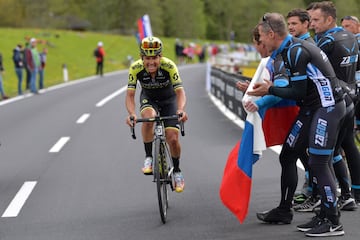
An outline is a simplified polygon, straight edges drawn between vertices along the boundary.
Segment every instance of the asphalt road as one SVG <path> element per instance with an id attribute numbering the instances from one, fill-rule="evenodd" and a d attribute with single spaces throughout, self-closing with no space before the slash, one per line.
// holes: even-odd
<path id="1" fill-rule="evenodd" d="M 0 103 L 0 215 L 0 240 L 106 240 L 171 239 L 175 240 L 220 239 L 268 239 L 305 239 L 304 234 L 296 231 L 296 225 L 309 220 L 314 215 L 296 213 L 292 225 L 270 225 L 259 223 L 254 213 L 276 207 L 280 192 L 279 182 L 280 169 L 276 153 L 270 150 L 265 151 L 261 160 L 254 166 L 252 196 L 248 217 L 242 225 L 223 205 L 219 198 L 219 187 L 228 152 L 240 137 L 242 130 L 222 113 L 210 99 L 205 89 L 205 65 L 193 65 L 179 67 L 187 95 L 189 120 L 185 125 L 186 136 L 181 138 L 182 148 L 181 167 L 185 177 L 186 187 L 183 193 L 170 193 L 170 205 L 167 224 L 162 224 L 159 215 L 156 196 L 156 188 L 151 178 L 142 174 L 140 170 L 143 162 L 144 152 L 140 136 L 140 125 L 137 129 L 138 140 L 133 140 L 125 123 L 127 114 L 124 104 L 127 75 L 126 71 L 81 80 L 74 84 L 48 89 L 39 95 L 27 96 Z M 346 234 L 342 239 L 359 239 L 359 210 L 354 212 L 342 212 L 342 220 Z M 301 180 L 303 173 L 299 171 Z"/>

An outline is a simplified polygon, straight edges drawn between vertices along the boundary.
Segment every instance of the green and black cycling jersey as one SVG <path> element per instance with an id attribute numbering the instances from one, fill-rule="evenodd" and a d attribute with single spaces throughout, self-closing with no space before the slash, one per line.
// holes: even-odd
<path id="1" fill-rule="evenodd" d="M 158 101 L 165 100 L 170 98 L 175 97 L 176 93 L 175 94 L 176 89 L 183 88 L 182 81 L 179 74 L 177 67 L 174 62 L 169 59 L 163 56 L 160 61 L 160 66 L 157 71 L 155 78 L 152 78 L 150 74 L 146 70 L 141 59 L 138 60 L 131 65 L 129 69 L 128 84 L 128 90 L 136 90 L 137 82 L 139 82 L 142 89 L 142 93 L 148 98 L 154 101 Z"/>

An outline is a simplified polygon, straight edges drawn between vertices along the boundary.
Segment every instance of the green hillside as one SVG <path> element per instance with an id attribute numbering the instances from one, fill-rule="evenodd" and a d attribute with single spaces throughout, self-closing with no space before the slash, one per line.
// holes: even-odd
<path id="1" fill-rule="evenodd" d="M 16 29 L 0 28 L 1 41 L 0 50 L 3 56 L 3 62 L 5 70 L 3 74 L 3 81 L 5 92 L 8 96 L 17 96 L 17 80 L 12 59 L 12 53 L 17 44 L 21 43 L 23 47 L 27 38 L 35 37 L 37 39 L 42 40 L 43 44 L 38 44 L 38 50 L 41 51 L 44 47 L 48 48 L 47 63 L 44 83 L 46 87 L 64 82 L 63 81 L 63 72 L 62 67 L 64 63 L 67 65 L 70 81 L 88 76 L 94 75 L 95 71 L 95 61 L 93 53 L 98 41 L 103 41 L 106 54 L 104 72 L 110 72 L 127 68 L 127 56 L 129 55 L 136 59 L 139 55 L 137 42 L 135 36 L 124 36 L 109 34 L 104 34 L 89 32 L 81 32 L 41 29 Z M 164 45 L 164 55 L 170 58 L 174 59 L 174 49 L 175 39 L 166 38 L 162 38 Z M 23 80 L 23 89 L 25 86 L 25 80 Z"/>

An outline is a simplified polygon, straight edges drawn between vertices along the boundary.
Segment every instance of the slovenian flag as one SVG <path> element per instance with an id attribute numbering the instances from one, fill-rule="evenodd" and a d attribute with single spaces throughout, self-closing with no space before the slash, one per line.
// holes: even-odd
<path id="1" fill-rule="evenodd" d="M 140 42 L 143 38 L 152 36 L 152 30 L 149 16 L 146 13 L 143 17 L 139 18 L 137 22 L 138 28 L 138 32 L 140 40 Z"/>
<path id="2" fill-rule="evenodd" d="M 238 219 L 242 224 L 247 215 L 251 194 L 252 176 L 252 166 L 261 156 L 262 152 L 267 147 L 282 144 L 297 114 L 298 110 L 294 101 L 286 100 L 282 100 L 277 104 L 266 111 L 252 112 L 247 112 L 247 115 L 241 141 L 237 143 L 228 156 L 220 188 L 220 197 L 223 203 Z M 263 79 L 270 79 L 270 74 L 266 66 L 269 58 L 263 58 L 260 63 L 250 84 L 248 89 L 252 89 L 252 87 L 255 83 L 263 81 Z M 258 97 L 250 96 L 245 93 L 243 102 L 250 100 L 255 101 Z M 276 125 L 271 126 L 271 123 L 276 123 Z M 268 134 L 271 129 L 271 135 Z"/>

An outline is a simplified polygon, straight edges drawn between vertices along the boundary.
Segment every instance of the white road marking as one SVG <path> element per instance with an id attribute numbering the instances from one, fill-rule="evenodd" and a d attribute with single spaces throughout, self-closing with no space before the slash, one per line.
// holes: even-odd
<path id="1" fill-rule="evenodd" d="M 96 107 L 101 107 L 103 106 L 112 99 L 124 92 L 127 88 L 127 85 L 125 86 L 111 94 L 100 101 L 96 104 Z"/>
<path id="2" fill-rule="evenodd" d="M 59 152 L 62 148 L 70 139 L 70 137 L 63 137 L 59 139 L 58 142 L 48 151 L 51 153 Z"/>
<path id="3" fill-rule="evenodd" d="M 37 183 L 36 181 L 27 181 L 29 182 L 25 182 L 17 193 L 12 201 L 3 214 L 2 217 L 16 217 L 19 213 L 23 206 L 33 190 Z"/>
<path id="4" fill-rule="evenodd" d="M 26 181 L 22 186 L 13 199 L 2 215 L 3 218 L 13 217 L 17 217 L 25 203 L 35 187 L 37 183 L 36 181 Z M 96 107 L 101 107 L 109 101 L 127 90 L 127 86 L 125 86 L 120 89 L 102 100 L 96 104 Z M 61 137 L 57 142 L 49 151 L 51 153 L 59 152 L 65 145 L 70 139 L 70 137 Z M 15 97 L 6 101 L 1 102 L 0 106 L 26 98 L 31 96 L 34 94 L 26 94 L 22 96 Z M 75 81 L 70 83 L 58 85 L 42 91 L 45 92 L 61 88 L 67 86 L 84 82 L 82 81 Z M 86 113 L 79 118 L 76 123 L 80 124 L 85 122 L 89 118 L 90 114 Z M 92 80 L 96 77 L 90 77 L 83 80 L 85 81 Z"/>
<path id="5" fill-rule="evenodd" d="M 84 114 L 78 119 L 76 123 L 79 124 L 81 124 L 85 122 L 90 116 L 90 114 L 86 113 Z"/>
<path id="6" fill-rule="evenodd" d="M 232 121 L 241 128 L 244 129 L 245 125 L 244 121 L 230 110 L 217 98 L 209 92 L 208 95 L 210 99 L 214 104 L 226 117 Z"/>

